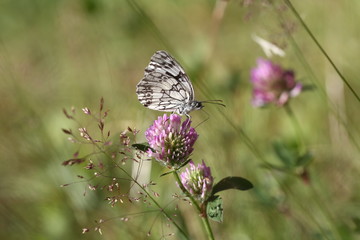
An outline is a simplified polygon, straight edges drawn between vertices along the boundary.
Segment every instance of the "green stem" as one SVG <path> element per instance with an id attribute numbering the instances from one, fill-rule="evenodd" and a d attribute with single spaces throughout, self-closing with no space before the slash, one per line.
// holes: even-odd
<path id="1" fill-rule="evenodd" d="M 177 171 L 174 171 L 173 173 L 176 180 L 181 189 L 186 195 L 190 200 L 193 205 L 194 205 L 198 212 L 201 217 L 202 222 L 208 236 L 208 238 L 209 240 L 213 240 L 215 239 L 210 225 L 208 219 L 207 214 L 203 212 L 202 211 L 199 205 L 195 199 L 192 196 L 185 188 L 182 183 L 178 174 Z"/>
<path id="2" fill-rule="evenodd" d="M 360 102 L 360 98 L 359 96 L 351 86 L 350 84 L 343 75 L 340 71 L 336 66 L 330 57 L 323 48 L 315 37 L 311 31 L 302 19 L 301 17 L 295 8 L 292 4 L 290 0 L 284 0 L 285 4 L 286 3 L 293 13 L 303 27 L 315 44 L 320 50 L 325 57 L 329 62 L 339 76 L 352 93 L 359 102 Z"/>
<path id="3" fill-rule="evenodd" d="M 215 239 L 213 235 L 213 234 L 208 218 L 206 213 L 205 212 L 204 216 L 201 217 L 201 218 L 203 225 L 204 226 L 207 233 L 208 237 L 210 240 L 214 240 Z"/>
<path id="4" fill-rule="evenodd" d="M 297 137 L 298 146 L 300 147 L 299 149 L 301 154 L 304 154 L 306 150 L 304 139 L 301 129 L 301 127 L 294 113 L 291 108 L 289 103 L 288 103 L 284 105 L 285 110 L 291 121 L 296 133 Z"/>

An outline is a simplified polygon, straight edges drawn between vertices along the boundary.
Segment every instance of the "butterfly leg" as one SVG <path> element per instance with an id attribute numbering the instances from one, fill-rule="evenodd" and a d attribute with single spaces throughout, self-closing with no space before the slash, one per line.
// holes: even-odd
<path id="1" fill-rule="evenodd" d="M 190 126 L 191 120 L 191 116 L 189 114 L 185 113 L 185 114 L 187 118 L 185 121 L 186 121 L 186 127 L 190 127 L 189 124 Z"/>

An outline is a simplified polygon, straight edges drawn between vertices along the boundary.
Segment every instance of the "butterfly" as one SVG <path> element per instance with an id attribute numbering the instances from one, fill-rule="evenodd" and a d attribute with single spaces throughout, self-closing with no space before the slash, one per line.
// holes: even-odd
<path id="1" fill-rule="evenodd" d="M 185 115 L 190 118 L 189 113 L 194 110 L 198 110 L 204 107 L 202 103 L 213 103 L 225 106 L 224 104 L 218 103 L 214 103 L 222 100 L 196 101 L 195 99 L 193 87 L 189 78 L 180 64 L 168 53 L 165 51 L 161 50 L 156 52 L 151 58 L 149 65 L 145 69 L 144 76 L 137 85 L 136 93 L 141 104 L 150 109 L 167 112 L 172 112 L 181 115 Z"/>

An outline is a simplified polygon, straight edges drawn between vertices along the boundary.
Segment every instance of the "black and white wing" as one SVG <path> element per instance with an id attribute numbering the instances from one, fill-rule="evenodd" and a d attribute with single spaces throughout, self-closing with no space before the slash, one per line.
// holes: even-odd
<path id="1" fill-rule="evenodd" d="M 146 67 L 143 79 L 137 84 L 136 93 L 141 104 L 150 109 L 169 112 L 176 112 L 180 114 L 186 114 L 191 111 L 197 109 L 197 105 L 202 104 L 194 100 L 194 91 L 191 83 L 183 68 L 181 66 L 172 56 L 165 51 L 157 51 L 151 58 L 149 65 Z"/>

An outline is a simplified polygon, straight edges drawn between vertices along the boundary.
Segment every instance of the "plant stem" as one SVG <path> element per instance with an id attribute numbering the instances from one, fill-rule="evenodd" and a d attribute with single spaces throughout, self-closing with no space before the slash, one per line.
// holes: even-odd
<path id="1" fill-rule="evenodd" d="M 330 57 L 323 48 L 317 40 L 313 34 L 303 20 L 295 8 L 292 4 L 290 0 L 284 0 L 284 1 L 291 10 L 300 23 L 313 41 L 314 41 L 315 45 L 319 48 L 322 53 L 329 62 L 339 76 L 352 93 L 359 102 L 360 102 L 360 97 L 355 91 L 350 84 L 343 75 L 340 71 L 336 66 Z"/>
<path id="2" fill-rule="evenodd" d="M 152 196 L 146 189 L 146 188 L 133 178 L 127 171 L 117 164 L 111 156 L 99 146 L 94 142 L 93 143 L 95 147 L 96 147 L 106 156 L 112 161 L 114 162 L 115 166 L 117 166 L 123 173 L 129 177 L 131 181 L 132 181 L 138 186 L 142 189 L 142 190 L 151 200 L 161 211 L 168 219 L 172 219 L 171 217 L 160 205 Z M 187 239 L 189 239 L 189 238 L 182 228 L 174 221 L 171 221 L 172 223 L 183 236 Z"/>
<path id="3" fill-rule="evenodd" d="M 298 145 L 300 148 L 299 147 L 299 152 L 302 154 L 304 154 L 306 150 L 305 147 L 304 138 L 301 129 L 300 125 L 294 113 L 291 108 L 289 103 L 288 103 L 284 105 L 284 107 L 286 112 L 289 117 L 296 132 Z"/>
<path id="4" fill-rule="evenodd" d="M 208 237 L 210 240 L 214 240 L 215 239 L 213 235 L 213 234 L 208 218 L 206 213 L 205 212 L 204 216 L 201 217 L 201 218 L 203 225 L 204 226 L 207 233 Z"/>
<path id="5" fill-rule="evenodd" d="M 200 207 L 198 203 L 197 202 L 185 188 L 182 183 L 178 174 L 177 171 L 174 171 L 173 173 L 176 180 L 181 189 L 186 195 L 190 200 L 193 205 L 194 205 L 198 212 L 201 217 L 202 222 L 208 236 L 208 238 L 209 240 L 213 240 L 215 239 L 210 225 L 206 214 L 202 212 Z"/>

